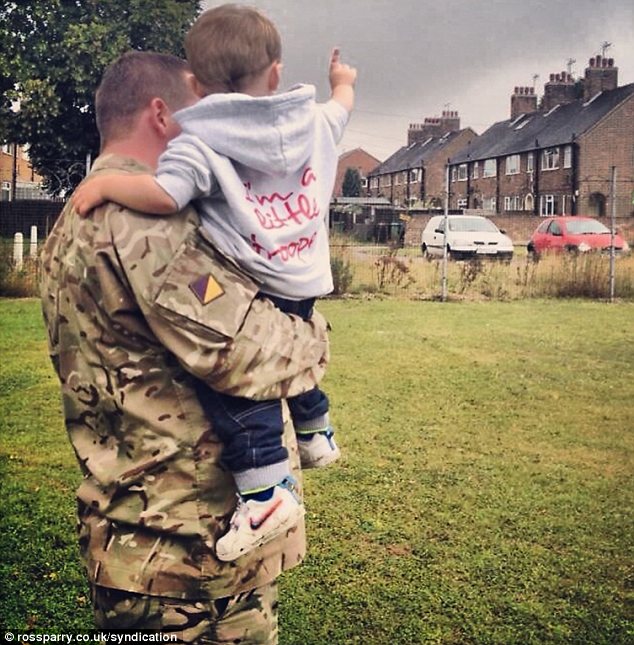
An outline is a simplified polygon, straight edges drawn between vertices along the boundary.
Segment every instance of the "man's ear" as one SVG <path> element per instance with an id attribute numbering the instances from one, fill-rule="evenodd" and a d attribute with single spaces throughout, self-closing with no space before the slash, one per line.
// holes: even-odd
<path id="1" fill-rule="evenodd" d="M 160 135 L 165 136 L 172 122 L 172 115 L 171 111 L 166 104 L 161 98 L 155 97 L 150 101 L 150 112 L 149 116 L 151 125 Z"/>
<path id="2" fill-rule="evenodd" d="M 281 81 L 281 75 L 283 66 L 281 62 L 276 61 L 270 65 L 268 76 L 268 89 L 271 93 L 275 92 L 279 88 Z"/>

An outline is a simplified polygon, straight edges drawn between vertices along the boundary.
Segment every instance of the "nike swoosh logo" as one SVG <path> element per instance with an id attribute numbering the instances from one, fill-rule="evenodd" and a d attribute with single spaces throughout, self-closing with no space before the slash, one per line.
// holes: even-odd
<path id="1" fill-rule="evenodd" d="M 255 531 L 261 527 L 265 522 L 277 509 L 281 504 L 283 500 L 279 500 L 274 504 L 259 518 L 255 519 L 251 518 L 250 521 L 250 528 Z"/>

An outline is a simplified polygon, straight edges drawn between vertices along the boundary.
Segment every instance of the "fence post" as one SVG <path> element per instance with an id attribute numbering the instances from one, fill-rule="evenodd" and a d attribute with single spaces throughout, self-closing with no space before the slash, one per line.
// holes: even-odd
<path id="1" fill-rule="evenodd" d="M 23 233 L 15 233 L 14 238 L 14 242 L 13 259 L 15 268 L 18 270 L 22 269 L 23 263 Z"/>
<path id="2" fill-rule="evenodd" d="M 37 253 L 37 226 L 31 226 L 30 233 L 30 256 L 35 257 Z"/>

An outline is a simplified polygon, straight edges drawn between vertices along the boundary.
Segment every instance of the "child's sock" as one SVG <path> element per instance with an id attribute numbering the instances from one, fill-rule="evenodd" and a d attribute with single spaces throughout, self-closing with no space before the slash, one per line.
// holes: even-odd
<path id="1" fill-rule="evenodd" d="M 272 498 L 274 491 L 274 486 L 262 490 L 245 492 L 241 493 L 241 497 L 246 501 L 251 500 L 262 502 L 267 501 Z"/>

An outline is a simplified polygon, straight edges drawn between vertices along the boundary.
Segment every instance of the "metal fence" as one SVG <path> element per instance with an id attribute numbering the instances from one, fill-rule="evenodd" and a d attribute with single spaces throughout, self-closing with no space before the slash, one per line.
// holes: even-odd
<path id="1" fill-rule="evenodd" d="M 510 263 L 487 261 L 451 262 L 444 268 L 441 260 L 429 260 L 423 257 L 419 246 L 421 222 L 408 221 L 405 237 L 391 225 L 388 232 L 371 230 L 363 231 L 360 237 L 334 232 L 331 241 L 331 262 L 336 296 L 371 297 L 401 297 L 413 299 L 441 299 L 444 274 L 449 298 L 513 299 L 527 297 L 575 296 L 603 298 L 609 294 L 609 258 L 594 255 L 576 258 L 554 258 L 535 263 L 527 254 L 525 245 L 527 232 L 539 221 L 534 219 L 521 225 L 512 237 L 516 242 L 514 258 Z M 37 295 L 37 251 L 55 218 L 55 211 L 62 204 L 53 204 L 49 213 L 43 211 L 36 216 L 43 225 L 34 229 L 33 223 L 27 228 L 29 220 L 19 223 L 19 241 L 7 236 L 0 238 L 0 296 L 18 296 Z M 620 298 L 634 298 L 634 255 L 617 259 L 616 265 L 615 297 Z M 630 243 L 634 241 L 634 218 L 621 227 Z M 382 243 L 377 243 L 376 238 L 386 241 Z"/>

